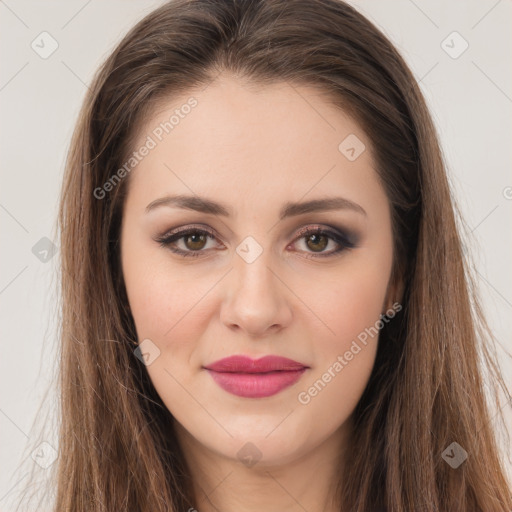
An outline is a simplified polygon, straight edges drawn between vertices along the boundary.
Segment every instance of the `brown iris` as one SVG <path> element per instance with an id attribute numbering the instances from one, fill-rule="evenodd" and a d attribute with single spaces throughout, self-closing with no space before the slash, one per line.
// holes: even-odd
<path id="1" fill-rule="evenodd" d="M 203 249 L 208 237 L 204 234 L 189 234 L 184 237 L 185 243 L 188 249 L 193 250 L 199 250 Z M 193 240 L 190 244 L 186 242 L 190 241 L 188 240 Z"/>
<path id="2" fill-rule="evenodd" d="M 316 234 L 312 234 L 307 237 L 307 242 L 306 242 L 309 248 L 313 250 L 319 249 L 321 252 L 327 246 L 329 238 L 326 236 L 322 234 L 318 234 L 314 233 Z M 313 242 L 313 246 L 310 245 L 310 242 Z"/>

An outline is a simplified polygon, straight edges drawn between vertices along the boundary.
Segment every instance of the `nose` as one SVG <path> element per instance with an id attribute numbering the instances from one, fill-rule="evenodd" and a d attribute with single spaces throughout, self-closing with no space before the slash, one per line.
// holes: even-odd
<path id="1" fill-rule="evenodd" d="M 221 309 L 221 322 L 232 330 L 238 330 L 252 337 L 263 337 L 268 334 L 274 334 L 289 325 L 292 319 L 292 311 L 290 301 L 291 292 L 282 276 L 271 267 L 270 251 L 265 251 L 254 261 L 249 263 L 235 253 L 233 261 L 233 268 L 224 284 L 225 290 L 224 298 Z"/>

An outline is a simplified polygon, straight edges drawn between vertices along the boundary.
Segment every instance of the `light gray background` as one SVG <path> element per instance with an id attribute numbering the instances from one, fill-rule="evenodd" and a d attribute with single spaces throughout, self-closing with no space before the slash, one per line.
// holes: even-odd
<path id="1" fill-rule="evenodd" d="M 96 68 L 131 26 L 163 1 L 118 0 L 58 1 L 0 0 L 1 66 L 0 70 L 1 160 L 0 217 L 1 234 L 0 303 L 2 338 L 0 414 L 1 449 L 0 458 L 0 511 L 12 511 L 19 492 L 25 487 L 35 464 L 31 457 L 33 446 L 43 439 L 56 447 L 55 430 L 38 439 L 40 430 L 32 424 L 56 367 L 55 341 L 58 316 L 54 292 L 57 285 L 58 254 L 44 263 L 31 250 L 45 236 L 58 246 L 54 226 L 65 157 L 79 107 Z M 512 265 L 512 216 L 511 135 L 512 85 L 511 66 L 512 0 L 447 1 L 443 0 L 374 0 L 351 2 L 382 29 L 398 47 L 420 82 L 438 127 L 454 191 L 472 235 L 466 242 L 473 258 L 485 309 L 499 343 L 498 354 L 508 383 L 512 382 L 512 361 L 505 351 L 512 352 Z M 60 46 L 51 56 L 43 60 L 30 45 L 44 30 L 50 33 Z M 462 47 L 456 36 L 445 39 L 456 30 L 470 46 L 459 58 L 452 58 L 444 49 L 455 52 Z M 512 406 L 502 401 L 510 429 Z M 46 407 L 52 410 L 55 396 L 50 393 Z"/>

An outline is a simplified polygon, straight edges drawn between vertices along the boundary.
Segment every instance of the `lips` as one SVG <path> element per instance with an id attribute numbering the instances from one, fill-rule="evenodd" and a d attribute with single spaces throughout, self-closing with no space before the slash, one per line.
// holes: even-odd
<path id="1" fill-rule="evenodd" d="M 206 369 L 219 372 L 248 373 L 266 373 L 274 371 L 291 371 L 298 370 L 308 367 L 305 365 L 290 359 L 278 356 L 269 355 L 256 360 L 246 356 L 233 356 L 219 360 L 207 366 Z"/>
<path id="2" fill-rule="evenodd" d="M 246 356 L 232 356 L 217 361 L 205 367 L 218 385 L 223 389 L 235 395 L 250 398 L 258 398 L 271 396 L 294 384 L 309 367 L 294 360 L 278 356 L 266 356 L 257 360 L 252 359 Z"/>

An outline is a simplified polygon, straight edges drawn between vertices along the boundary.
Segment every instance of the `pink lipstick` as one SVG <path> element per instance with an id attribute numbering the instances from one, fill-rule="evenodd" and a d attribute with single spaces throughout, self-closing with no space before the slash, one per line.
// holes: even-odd
<path id="1" fill-rule="evenodd" d="M 282 357 L 269 355 L 256 360 L 246 356 L 237 355 L 219 360 L 205 367 L 218 385 L 223 389 L 235 395 L 250 398 L 260 398 L 274 395 L 297 382 L 308 367 L 301 363 Z"/>

